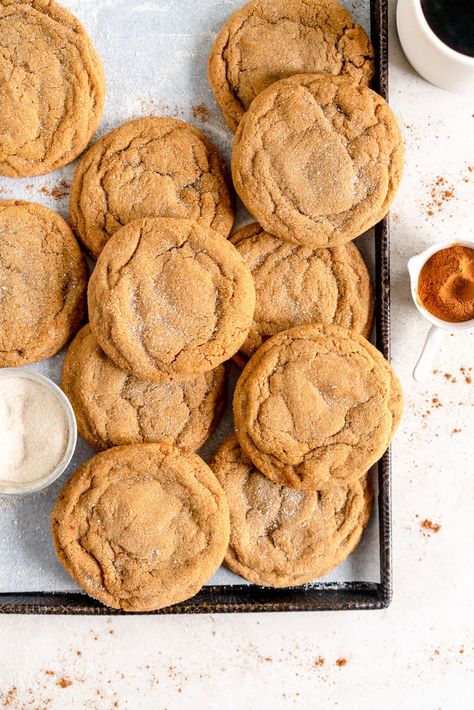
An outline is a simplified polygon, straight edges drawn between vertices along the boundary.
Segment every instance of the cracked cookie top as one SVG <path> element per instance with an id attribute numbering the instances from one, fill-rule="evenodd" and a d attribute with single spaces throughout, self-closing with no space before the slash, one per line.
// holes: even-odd
<path id="1" fill-rule="evenodd" d="M 79 246 L 70 228 L 60 215 L 38 204 L 20 201 L 0 201 L 0 367 L 13 367 L 35 362 L 51 356 L 58 352 L 78 328 L 83 318 L 85 309 L 87 277 L 87 267 Z"/>
<path id="2" fill-rule="evenodd" d="M 218 34 L 209 58 L 208 75 L 217 102 L 230 129 L 235 132 L 243 115 L 255 97 L 274 82 L 292 75 L 306 73 L 342 74 L 361 84 L 367 85 L 372 78 L 374 70 L 373 49 L 363 29 L 353 21 L 349 12 L 334 0 L 253 0 L 242 7 L 229 18 Z"/>
<path id="3" fill-rule="evenodd" d="M 254 584 L 275 587 L 284 587 L 305 584 L 325 575 L 346 559 L 358 544 L 370 517 L 372 495 L 369 477 L 365 476 L 348 483 L 335 482 L 318 491 L 302 491 L 274 483 L 260 473 L 242 451 L 234 435 L 222 444 L 210 465 L 225 491 L 230 512 L 230 543 L 223 563 L 230 569 Z"/>
<path id="4" fill-rule="evenodd" d="M 216 424 L 224 407 L 225 369 L 223 365 L 188 381 L 178 382 L 152 382 L 138 378 L 117 367 L 107 356 L 99 346 L 88 324 L 77 335 L 69 347 L 64 363 L 61 386 L 71 402 L 77 419 L 79 434 L 94 448 L 98 451 L 119 445 L 155 442 L 162 442 L 193 450 L 198 449 L 209 436 Z"/>
<path id="5" fill-rule="evenodd" d="M 149 216 L 192 218 L 202 226 L 209 227 L 226 237 L 231 229 L 234 217 L 233 206 L 224 162 L 217 149 L 205 135 L 193 126 L 177 119 L 161 117 L 148 117 L 125 123 L 104 136 L 82 157 L 75 174 L 70 199 L 70 223 L 92 256 L 96 259 L 109 238 L 120 228 L 133 220 Z"/>
<path id="6" fill-rule="evenodd" d="M 118 366 L 144 379 L 160 381 L 188 378 L 213 369 L 236 353 L 247 336 L 252 320 L 255 303 L 255 288 L 250 271 L 233 245 L 222 236 L 189 220 L 166 218 L 147 218 L 133 222 L 119 230 L 104 247 L 90 280 L 88 295 L 90 326 L 101 347 Z"/>
<path id="7" fill-rule="evenodd" d="M 392 369 L 380 352 L 361 335 L 336 326 L 306 325 L 287 330 L 267 340 L 249 361 L 237 383 L 233 402 L 236 434 L 244 451 L 258 469 L 276 483 L 302 489 L 316 489 L 331 480 L 353 480 L 365 474 L 386 450 L 400 421 L 402 410 L 402 395 L 399 383 Z"/>
<path id="8" fill-rule="evenodd" d="M 239 125 L 233 144 L 232 169 L 235 187 L 246 207 L 266 231 L 283 239 L 315 248 L 336 246 L 359 236 L 385 216 L 400 182 L 403 166 L 403 144 L 397 120 L 385 100 L 367 87 L 357 85 L 345 77 L 306 74 L 292 77 L 275 83 L 255 99 Z"/>
<path id="9" fill-rule="evenodd" d="M 66 483 L 56 501 L 51 518 L 52 534 L 58 558 L 68 573 L 88 594 L 109 606 L 127 611 L 152 611 L 193 597 L 222 563 L 229 539 L 229 514 L 224 492 L 213 473 L 200 457 L 167 444 L 142 444 L 116 447 L 96 455 L 80 467 Z"/>
<path id="10" fill-rule="evenodd" d="M 240 350 L 245 356 L 251 357 L 261 344 L 271 336 L 289 328 L 310 323 L 322 323 L 339 325 L 368 336 L 371 330 L 373 310 L 373 295 L 369 273 L 362 257 L 356 246 L 350 243 L 329 249 L 316 250 L 284 241 L 267 233 L 257 224 L 250 224 L 232 235 L 231 240 L 249 267 L 255 282 L 256 292 L 256 304 L 254 316 L 248 337 Z"/>
<path id="11" fill-rule="evenodd" d="M 73 161 L 85 148 L 98 128 L 104 105 L 105 83 L 101 62 L 84 28 L 72 14 L 52 0 L 0 0 L 0 174 L 12 177 L 36 176 L 48 173 Z"/>

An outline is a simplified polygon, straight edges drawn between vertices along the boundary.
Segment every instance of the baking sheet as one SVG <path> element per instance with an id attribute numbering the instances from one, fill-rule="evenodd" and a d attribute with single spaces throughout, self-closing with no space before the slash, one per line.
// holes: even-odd
<path id="1" fill-rule="evenodd" d="M 227 129 L 214 101 L 206 76 L 207 58 L 215 35 L 225 18 L 243 3 L 238 0 L 80 0 L 64 0 L 62 4 L 76 14 L 91 36 L 104 64 L 107 83 L 107 101 L 98 137 L 126 120 L 146 115 L 169 115 L 194 123 L 216 143 L 229 163 L 232 135 Z M 49 516 L 55 498 L 66 479 L 78 465 L 93 455 L 92 450 L 80 437 L 73 460 L 64 475 L 46 490 L 27 496 L 14 497 L 0 496 L 0 592 L 49 592 L 74 591 L 78 589 L 56 560 L 49 531 Z M 75 167 L 74 163 L 47 176 L 17 180 L 0 177 L 0 199 L 21 199 L 39 202 L 67 217 L 69 187 Z M 313 584 L 380 581 L 380 549 L 378 526 L 378 508 L 374 505 L 370 523 L 358 548 L 342 565 Z M 232 430 L 232 414 L 229 406 L 215 433 L 200 451 L 206 460 Z M 59 383 L 64 352 L 28 368 L 42 373 Z M 369 2 L 343 2 L 363 27 L 369 32 Z M 356 242 L 363 253 L 373 278 L 374 271 L 373 236 L 370 232 Z M 208 584 L 244 584 L 244 580 L 221 567 Z M 239 203 L 235 229 L 252 219 Z M 238 374 L 238 368 L 229 365 L 229 391 Z"/>

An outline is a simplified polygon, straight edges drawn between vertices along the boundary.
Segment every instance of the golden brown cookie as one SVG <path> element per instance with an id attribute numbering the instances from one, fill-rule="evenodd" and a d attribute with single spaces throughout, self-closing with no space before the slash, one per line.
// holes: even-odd
<path id="1" fill-rule="evenodd" d="M 90 595 L 108 606 L 126 611 L 151 611 L 171 605 L 192 597 L 212 575 L 222 562 L 229 540 L 229 514 L 224 492 L 211 470 L 198 455 L 167 444 L 141 444 L 116 447 L 96 455 L 80 467 L 67 482 L 56 500 L 51 519 L 53 540 L 58 558 L 71 577 Z"/>
<path id="2" fill-rule="evenodd" d="M 247 339 L 241 348 L 241 352 L 247 357 L 251 356 L 267 338 L 289 328 L 310 323 L 334 324 L 360 332 L 367 337 L 371 330 L 373 311 L 373 292 L 369 273 L 360 252 L 354 244 L 350 243 L 329 249 L 313 250 L 309 247 L 299 246 L 270 235 L 257 224 L 251 224 L 241 229 L 232 236 L 231 240 L 249 267 L 255 282 L 256 292 L 256 305 L 253 322 Z"/>
<path id="3" fill-rule="evenodd" d="M 368 475 L 348 483 L 335 482 L 318 491 L 301 491 L 274 483 L 260 473 L 242 451 L 235 436 L 231 436 L 219 449 L 210 465 L 224 489 L 228 501 L 230 516 L 230 541 L 224 562 L 231 570 L 255 584 L 274 587 L 286 587 L 308 583 L 326 574 L 349 556 L 359 542 L 370 516 L 372 494 Z"/>
<path id="4" fill-rule="evenodd" d="M 363 29 L 353 21 L 349 12 L 334 0 L 253 0 L 235 12 L 225 23 L 217 36 L 209 58 L 208 75 L 217 102 L 230 129 L 235 132 L 242 117 L 255 97 L 274 82 L 292 75 L 306 73 L 342 74 L 361 84 L 368 85 L 373 75 L 373 49 Z"/>
<path id="5" fill-rule="evenodd" d="M 255 99 L 239 125 L 233 144 L 232 169 L 235 187 L 246 207 L 266 231 L 283 239 L 315 248 L 336 246 L 359 236 L 386 215 L 400 182 L 403 165 L 403 144 L 397 120 L 384 99 L 368 88 L 357 85 L 345 77 L 308 74 L 291 77 L 275 83 Z"/>
<path id="6" fill-rule="evenodd" d="M 193 126 L 173 118 L 148 117 L 125 123 L 101 138 L 82 158 L 75 173 L 70 199 L 70 223 L 92 256 L 96 258 L 109 238 L 124 225 L 134 220 L 149 216 L 192 218 L 204 227 L 210 227 L 224 236 L 228 236 L 234 220 L 233 204 L 224 162 L 217 149 L 206 136 Z"/>
<path id="7" fill-rule="evenodd" d="M 12 177 L 36 176 L 48 173 L 73 161 L 86 147 L 99 125 L 103 109 L 105 94 L 105 81 L 101 62 L 86 32 L 75 16 L 52 0 L 0 0 L 0 174 Z"/>
<path id="8" fill-rule="evenodd" d="M 84 316 L 86 299 L 87 267 L 79 246 L 70 228 L 60 215 L 38 204 L 20 201 L 0 201 L 0 367 L 13 367 L 39 361 L 58 352 L 78 328 Z"/>
<path id="9" fill-rule="evenodd" d="M 378 350 L 360 335 L 336 326 L 307 325 L 291 329 L 274 336 L 264 343 L 247 364 L 237 383 L 233 403 L 236 433 L 241 446 L 257 468 L 274 482 L 300 489 L 315 489 L 331 480 L 351 481 L 366 473 L 386 450 L 400 421 L 402 410 L 402 391 L 393 370 Z"/>
<path id="10" fill-rule="evenodd" d="M 250 271 L 233 245 L 222 236 L 189 220 L 168 218 L 145 218 L 131 223 L 117 232 L 104 247 L 90 281 L 88 295 L 90 326 L 101 347 L 118 366 L 144 379 L 159 381 L 190 378 L 213 369 L 233 355 L 244 342 L 251 324 L 255 303 L 255 289 Z"/>
<path id="11" fill-rule="evenodd" d="M 79 434 L 94 448 L 99 451 L 118 445 L 161 442 L 193 450 L 198 449 L 211 434 L 224 408 L 225 370 L 224 365 L 185 382 L 152 382 L 135 377 L 117 367 L 100 348 L 88 324 L 79 332 L 69 347 L 64 363 L 61 386 L 71 402 L 76 416 Z"/>

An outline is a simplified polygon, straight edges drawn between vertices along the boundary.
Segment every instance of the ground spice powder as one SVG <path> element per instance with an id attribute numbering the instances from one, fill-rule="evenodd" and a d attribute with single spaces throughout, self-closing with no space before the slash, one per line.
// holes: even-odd
<path id="1" fill-rule="evenodd" d="M 474 318 L 474 249 L 455 244 L 452 246 L 438 251 L 429 258 L 421 270 L 418 281 L 418 296 L 422 305 L 433 315 L 444 321 L 451 322 L 463 322 Z"/>

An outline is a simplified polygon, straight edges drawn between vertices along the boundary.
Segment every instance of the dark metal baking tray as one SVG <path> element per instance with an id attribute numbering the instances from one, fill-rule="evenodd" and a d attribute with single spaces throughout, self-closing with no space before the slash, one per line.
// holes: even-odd
<path id="1" fill-rule="evenodd" d="M 380 583 L 358 582 L 321 584 L 316 587 L 303 587 L 283 589 L 271 589 L 250 585 L 206 586 L 190 600 L 156 612 L 169 614 L 235 612 L 255 612 L 382 609 L 390 604 L 392 593 L 391 519 L 391 472 L 390 449 L 377 464 L 380 550 Z M 65 614 L 87 614 L 104 615 L 124 613 L 105 607 L 99 602 L 81 593 L 37 593 L 10 593 L 0 594 L 0 612 L 10 613 Z M 390 277 L 389 222 L 387 217 L 376 225 L 374 231 L 375 246 L 376 344 L 386 358 L 390 357 Z M 376 66 L 373 88 L 388 100 L 388 31 L 387 0 L 371 0 L 371 38 L 375 50 Z"/>

